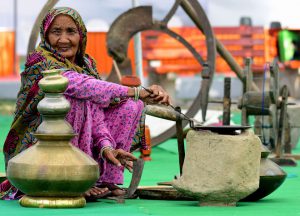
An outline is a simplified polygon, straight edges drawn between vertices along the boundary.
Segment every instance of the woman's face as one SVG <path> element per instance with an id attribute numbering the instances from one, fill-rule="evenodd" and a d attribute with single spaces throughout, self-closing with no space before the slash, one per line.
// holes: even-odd
<path id="1" fill-rule="evenodd" d="M 49 44 L 63 56 L 69 60 L 74 63 L 79 48 L 80 36 L 76 25 L 74 21 L 70 16 L 66 15 L 58 15 L 53 21 L 50 26 L 47 32 L 47 37 Z"/>

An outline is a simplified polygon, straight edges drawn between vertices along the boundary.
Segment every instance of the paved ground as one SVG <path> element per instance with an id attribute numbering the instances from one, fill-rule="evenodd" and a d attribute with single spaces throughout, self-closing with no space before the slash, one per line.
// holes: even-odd
<path id="1" fill-rule="evenodd" d="M 3 79 L 5 78 L 0 79 L 0 99 L 15 99 L 20 88 L 20 78 L 18 77 L 11 77 Z"/>

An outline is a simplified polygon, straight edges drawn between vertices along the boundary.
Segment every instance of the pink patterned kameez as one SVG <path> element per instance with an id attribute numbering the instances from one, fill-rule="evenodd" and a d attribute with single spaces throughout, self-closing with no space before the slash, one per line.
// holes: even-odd
<path id="1" fill-rule="evenodd" d="M 71 108 L 65 119 L 72 125 L 77 136 L 72 139 L 72 144 L 79 148 L 87 154 L 95 159 L 99 164 L 101 176 L 98 183 L 104 182 L 118 184 L 123 184 L 123 174 L 124 168 L 108 163 L 105 159 L 100 157 L 101 148 L 105 146 L 110 146 L 116 149 L 122 149 L 129 152 L 141 115 L 144 106 L 141 100 L 136 101 L 127 97 L 128 87 L 96 79 L 90 76 L 73 71 L 68 71 L 62 74 L 69 80 L 69 84 L 64 94 L 67 99 L 71 104 Z M 119 103 L 112 105 L 112 101 L 116 98 L 122 98 Z"/>

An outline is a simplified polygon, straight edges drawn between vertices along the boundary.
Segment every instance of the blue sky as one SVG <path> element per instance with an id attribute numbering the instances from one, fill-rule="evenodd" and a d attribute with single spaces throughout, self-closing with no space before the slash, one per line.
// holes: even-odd
<path id="1" fill-rule="evenodd" d="M 297 28 L 300 29 L 300 15 L 299 11 L 300 5 L 300 0 L 214 0 L 200 0 L 203 6 L 206 10 L 212 26 L 235 26 L 239 24 L 239 20 L 241 16 L 251 16 L 254 25 L 262 25 L 268 27 L 271 21 L 280 21 L 283 27 Z M 132 0 L 60 0 L 57 6 L 69 6 L 77 9 L 82 16 L 89 29 L 95 28 L 99 30 L 105 30 L 118 15 L 132 7 Z M 35 19 L 43 6 L 47 0 L 16 0 L 18 3 L 18 16 L 17 20 L 18 26 L 17 30 L 18 34 L 17 45 L 17 50 L 20 55 L 26 53 L 26 49 L 30 32 Z M 13 28 L 13 4 L 14 0 L 0 0 L 0 30 L 4 28 Z M 141 5 L 152 5 L 155 19 L 161 19 L 167 12 L 175 0 L 139 0 Z M 182 10 L 179 10 L 175 19 L 171 22 L 175 25 L 183 24 L 190 25 L 191 23 L 189 19 Z"/>

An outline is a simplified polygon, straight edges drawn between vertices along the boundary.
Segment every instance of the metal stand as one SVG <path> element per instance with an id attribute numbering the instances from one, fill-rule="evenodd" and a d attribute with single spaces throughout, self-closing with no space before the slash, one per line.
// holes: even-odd
<path id="1" fill-rule="evenodd" d="M 270 66 L 270 84 L 269 91 L 265 91 L 259 92 L 251 90 L 253 79 L 251 68 L 251 58 L 245 59 L 244 81 L 243 94 L 242 98 L 239 102 L 238 106 L 242 111 L 242 125 L 249 125 L 249 115 L 260 116 L 262 117 L 260 119 L 256 118 L 257 122 L 256 121 L 255 133 L 261 137 L 263 144 L 268 145 L 272 148 L 275 155 L 274 162 L 280 165 L 296 166 L 296 163 L 294 159 L 285 157 L 283 153 L 290 145 L 289 139 L 286 138 L 290 134 L 290 130 L 287 113 L 287 107 L 288 91 L 287 86 L 283 86 L 279 91 L 279 81 L 278 76 L 279 70 L 276 60 Z"/>

